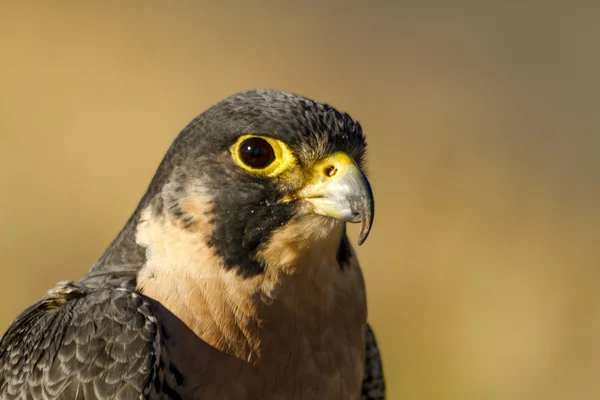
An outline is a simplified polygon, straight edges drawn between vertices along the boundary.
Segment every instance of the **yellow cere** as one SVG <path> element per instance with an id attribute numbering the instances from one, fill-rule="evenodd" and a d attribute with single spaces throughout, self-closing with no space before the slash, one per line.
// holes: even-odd
<path id="1" fill-rule="evenodd" d="M 321 174 L 324 174 L 330 177 L 336 175 L 336 170 L 342 170 L 346 168 L 351 165 L 355 165 L 355 164 L 351 157 L 344 152 L 338 151 L 330 156 L 325 158 L 318 162 L 315 166 L 315 171 Z"/>
<path id="2" fill-rule="evenodd" d="M 344 175 L 344 171 L 350 166 L 354 166 L 356 165 L 350 156 L 343 152 L 339 151 L 327 157 L 322 159 L 314 164 L 309 172 L 303 188 L 299 191 L 298 195 L 302 197 L 314 195 L 315 192 L 320 192 L 323 188 Z"/>
<path id="3" fill-rule="evenodd" d="M 274 177 L 279 175 L 285 171 L 297 165 L 296 158 L 290 148 L 283 142 L 268 136 L 249 134 L 240 137 L 230 148 L 233 160 L 242 168 L 255 174 L 270 177 Z M 264 168 L 259 169 L 248 166 L 240 159 L 239 152 L 240 145 L 246 140 L 251 138 L 259 138 L 268 142 L 271 146 L 273 150 L 275 159 L 271 164 Z"/>

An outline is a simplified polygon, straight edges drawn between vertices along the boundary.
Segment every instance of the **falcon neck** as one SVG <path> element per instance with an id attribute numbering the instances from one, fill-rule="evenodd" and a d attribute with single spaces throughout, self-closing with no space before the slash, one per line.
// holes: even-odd
<path id="1" fill-rule="evenodd" d="M 134 271 L 138 271 L 145 264 L 146 258 L 146 249 L 140 246 L 136 241 L 137 230 L 141 217 L 142 211 L 146 209 L 153 199 L 157 196 L 174 167 L 172 162 L 173 158 L 172 149 L 169 149 L 158 168 L 141 200 L 121 231 L 116 236 L 96 263 L 88 273 L 87 276 L 99 275 L 119 269 L 118 266 L 125 265 L 132 266 Z"/>
<path id="2" fill-rule="evenodd" d="M 345 230 L 340 222 L 307 219 L 281 229 L 259 253 L 266 266 L 264 274 L 245 278 L 233 270 L 224 268 L 222 261 L 204 241 L 188 232 L 183 232 L 175 226 L 144 218 L 145 222 L 138 230 L 138 243 L 147 249 L 147 261 L 138 274 L 137 287 L 143 294 L 159 302 L 188 326 L 195 334 L 213 347 L 249 362 L 257 362 L 275 353 L 288 351 L 292 343 L 300 338 L 315 348 L 321 347 L 324 333 L 330 331 L 332 323 L 340 329 L 361 329 L 366 321 L 366 308 L 362 275 L 355 260 L 346 268 L 340 268 L 337 254 Z M 328 230 L 327 235 L 317 235 L 321 239 L 307 243 L 305 234 L 309 228 Z"/>

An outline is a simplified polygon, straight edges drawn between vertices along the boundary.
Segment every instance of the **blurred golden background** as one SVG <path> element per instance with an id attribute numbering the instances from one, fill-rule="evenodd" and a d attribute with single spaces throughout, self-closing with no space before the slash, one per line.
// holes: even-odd
<path id="1" fill-rule="evenodd" d="M 3 332 L 13 318 L 59 280 L 78 279 L 87 271 L 130 215 L 174 136 L 197 114 L 233 92 L 268 86 L 305 95 L 345 110 L 361 122 L 370 143 L 369 169 L 377 204 L 376 222 L 369 241 L 358 250 L 368 285 L 370 316 L 382 348 L 391 399 L 600 399 L 600 248 L 598 244 L 600 185 L 600 23 L 600 4 L 577 2 L 410 1 L 400 2 L 214 2 L 4 2 L 0 7 L 0 253 L 2 261 L 0 328 Z"/>

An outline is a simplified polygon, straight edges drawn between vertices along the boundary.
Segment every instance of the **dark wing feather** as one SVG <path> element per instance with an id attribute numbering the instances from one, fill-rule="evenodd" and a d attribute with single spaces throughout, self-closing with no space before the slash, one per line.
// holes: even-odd
<path id="1" fill-rule="evenodd" d="M 0 399 L 138 399 L 148 391 L 157 369 L 157 327 L 148 304 L 142 296 L 127 289 L 98 289 L 94 290 L 73 286 L 67 286 L 55 291 L 47 298 L 35 304 L 18 317 L 2 338 L 0 344 Z"/>
<path id="2" fill-rule="evenodd" d="M 362 387 L 361 400 L 385 400 L 385 381 L 383 373 L 382 363 L 380 354 L 375 337 L 374 333 L 371 327 L 367 323 L 366 334 L 366 353 L 364 377 Z"/>

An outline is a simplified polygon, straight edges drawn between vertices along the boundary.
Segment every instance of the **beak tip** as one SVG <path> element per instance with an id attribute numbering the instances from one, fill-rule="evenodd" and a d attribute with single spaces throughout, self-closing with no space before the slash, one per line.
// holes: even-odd
<path id="1" fill-rule="evenodd" d="M 373 219 L 370 218 L 362 220 L 359 235 L 358 241 L 358 245 L 361 246 L 366 240 L 369 235 L 371 228 L 372 224 L 372 220 Z"/>

